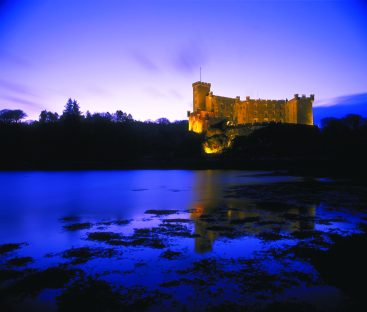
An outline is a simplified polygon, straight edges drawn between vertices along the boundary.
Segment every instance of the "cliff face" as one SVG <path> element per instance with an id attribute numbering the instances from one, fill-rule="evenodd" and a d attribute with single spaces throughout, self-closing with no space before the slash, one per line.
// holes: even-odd
<path id="1" fill-rule="evenodd" d="M 264 126 L 258 126 L 246 125 L 234 127 L 232 126 L 227 127 L 224 122 L 222 127 L 210 127 L 205 133 L 205 140 L 203 144 L 203 149 L 206 154 L 219 154 L 228 149 L 232 147 L 235 138 L 241 136 L 247 136 L 254 131 L 263 127 Z"/>

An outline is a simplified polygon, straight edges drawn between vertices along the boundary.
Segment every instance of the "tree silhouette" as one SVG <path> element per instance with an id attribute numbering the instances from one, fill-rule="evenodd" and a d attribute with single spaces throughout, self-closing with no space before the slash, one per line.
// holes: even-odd
<path id="1" fill-rule="evenodd" d="M 59 115 L 55 112 L 56 113 L 49 112 L 45 110 L 43 110 L 40 114 L 39 118 L 39 122 L 44 123 L 52 123 L 56 122 L 59 118 Z"/>
<path id="2" fill-rule="evenodd" d="M 80 107 L 78 103 L 75 99 L 73 100 L 70 98 L 69 98 L 66 104 L 62 116 L 61 114 L 61 119 L 66 120 L 79 120 L 83 118 L 81 111 L 80 112 Z"/>
<path id="3" fill-rule="evenodd" d="M 353 114 L 349 114 L 343 118 L 342 119 L 343 122 L 348 128 L 352 130 L 356 130 L 357 129 L 365 124 L 366 124 L 366 120 L 359 115 Z"/>
<path id="4" fill-rule="evenodd" d="M 27 117 L 27 114 L 23 111 L 19 109 L 13 110 L 5 109 L 0 111 L 0 122 L 9 123 L 17 123 L 26 117 Z"/>
<path id="5" fill-rule="evenodd" d="M 112 120 L 112 115 L 108 112 L 104 113 L 93 113 L 93 114 L 89 116 L 89 120 L 96 122 L 111 122 Z"/>
<path id="6" fill-rule="evenodd" d="M 167 118 L 160 118 L 156 120 L 156 123 L 163 125 L 167 125 L 171 123 L 170 122 Z"/>
<path id="7" fill-rule="evenodd" d="M 122 110 L 117 110 L 113 115 L 113 121 L 118 122 L 126 122 L 133 121 L 133 118 L 131 114 L 127 114 L 127 113 L 120 111 Z"/>

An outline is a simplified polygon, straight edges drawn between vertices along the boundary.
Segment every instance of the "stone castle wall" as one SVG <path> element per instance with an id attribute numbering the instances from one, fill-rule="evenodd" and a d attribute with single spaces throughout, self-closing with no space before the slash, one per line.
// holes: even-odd
<path id="1" fill-rule="evenodd" d="M 304 96 L 300 97 L 296 93 L 293 99 L 289 100 L 275 100 L 253 99 L 247 96 L 245 100 L 241 100 L 240 97 L 232 98 L 214 95 L 210 90 L 212 84 L 201 82 L 195 82 L 193 85 L 193 112 L 188 112 L 189 122 L 189 130 L 199 133 L 204 132 L 213 124 L 221 120 L 225 120 L 230 125 L 243 125 L 274 122 L 313 125 L 312 105 L 314 100 L 313 94 L 309 97 Z"/>

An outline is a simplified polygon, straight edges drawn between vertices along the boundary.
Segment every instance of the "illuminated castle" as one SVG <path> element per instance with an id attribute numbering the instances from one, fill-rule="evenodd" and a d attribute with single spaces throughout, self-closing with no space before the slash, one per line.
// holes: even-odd
<path id="1" fill-rule="evenodd" d="M 226 121 L 227 124 L 232 126 L 254 124 L 260 124 L 274 122 L 297 124 L 313 125 L 313 119 L 312 106 L 314 99 L 314 94 L 307 98 L 304 94 L 300 97 L 297 93 L 292 100 L 275 100 L 251 99 L 248 95 L 245 100 L 241 100 L 239 96 L 234 98 L 225 97 L 214 95 L 210 90 L 212 84 L 199 81 L 193 84 L 193 112 L 188 112 L 189 122 L 189 130 L 199 133 L 207 131 L 211 125 L 221 121 Z"/>

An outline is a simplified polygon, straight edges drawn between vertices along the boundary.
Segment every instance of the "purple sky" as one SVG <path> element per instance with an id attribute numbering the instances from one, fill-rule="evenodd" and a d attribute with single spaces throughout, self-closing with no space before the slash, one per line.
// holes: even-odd
<path id="1" fill-rule="evenodd" d="M 60 0 L 0 0 L 0 108 L 20 108 L 27 112 L 30 118 L 36 119 L 42 109 L 60 112 L 69 97 L 77 99 L 83 111 L 96 112 L 122 110 L 132 114 L 134 118 L 142 120 L 167 117 L 171 120 L 186 119 L 186 111 L 192 109 L 192 82 L 199 80 L 199 66 L 203 68 L 202 80 L 212 83 L 213 94 L 242 98 L 246 96 L 277 99 L 291 98 L 294 93 L 306 94 L 315 93 L 317 101 L 314 106 L 336 103 L 338 99 L 367 93 L 367 2 L 349 0 L 341 1 L 225 1 L 207 0 L 187 1 Z"/>

